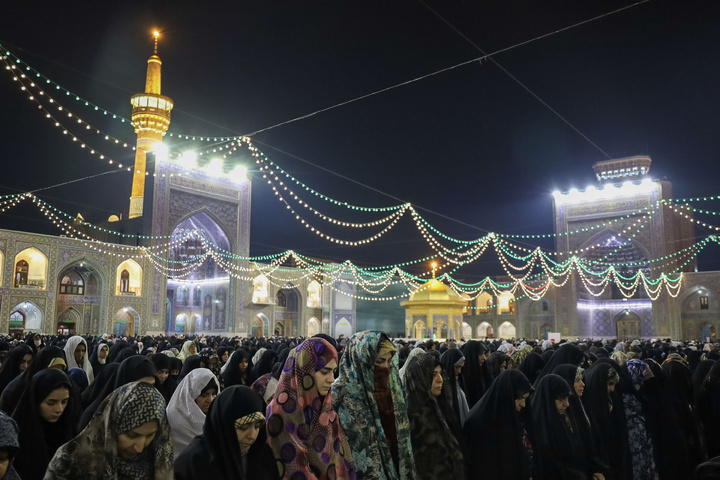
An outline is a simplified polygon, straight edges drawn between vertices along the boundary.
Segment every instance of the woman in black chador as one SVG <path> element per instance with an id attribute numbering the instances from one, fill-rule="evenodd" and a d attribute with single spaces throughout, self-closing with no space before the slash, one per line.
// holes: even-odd
<path id="1" fill-rule="evenodd" d="M 532 432 L 536 457 L 535 480 L 582 479 L 605 480 L 602 472 L 593 472 L 594 468 L 588 464 L 584 450 L 582 438 L 574 417 L 568 411 L 571 388 L 563 378 L 555 374 L 548 374 L 541 378 L 536 391 L 531 400 Z"/>
<path id="2" fill-rule="evenodd" d="M 463 428 L 466 437 L 467 447 L 466 464 L 469 478 L 480 477 L 487 479 L 527 480 L 533 477 L 533 451 L 528 434 L 525 410 L 527 399 L 534 390 L 526 377 L 519 370 L 506 370 L 500 374 L 480 401 L 471 409 Z"/>

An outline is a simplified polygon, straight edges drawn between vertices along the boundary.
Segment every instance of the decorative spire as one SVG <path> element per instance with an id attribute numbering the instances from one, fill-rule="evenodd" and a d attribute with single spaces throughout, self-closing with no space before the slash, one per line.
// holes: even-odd
<path id="1" fill-rule="evenodd" d="M 158 51 L 158 41 L 160 34 L 160 32 L 156 30 L 153 32 L 154 40 L 154 54 L 157 55 Z"/>

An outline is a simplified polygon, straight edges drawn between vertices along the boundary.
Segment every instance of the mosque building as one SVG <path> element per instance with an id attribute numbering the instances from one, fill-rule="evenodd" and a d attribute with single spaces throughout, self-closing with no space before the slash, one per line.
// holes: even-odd
<path id="1" fill-rule="evenodd" d="M 363 315 L 352 276 L 308 275 L 307 270 L 279 264 L 249 261 L 251 199 L 251 181 L 241 166 L 213 165 L 187 173 L 178 156 L 163 147 L 163 137 L 169 128 L 174 101 L 161 93 L 161 60 L 156 51 L 148 60 L 145 92 L 131 96 L 132 120 L 137 138 L 133 181 L 127 216 L 113 215 L 97 229 L 86 229 L 81 217 L 71 226 L 82 233 L 79 238 L 0 230 L 0 332 L 151 334 L 268 335 L 305 336 L 323 332 L 338 338 L 375 325 Z M 459 294 L 439 279 L 432 278 L 404 301 L 384 302 L 395 312 L 404 310 L 387 330 L 392 335 L 416 338 L 545 338 L 552 332 L 566 337 L 714 339 L 720 324 L 720 272 L 698 272 L 695 257 L 691 255 L 694 235 L 691 211 L 661 206 L 672 197 L 671 183 L 650 178 L 651 157 L 637 156 L 600 162 L 594 166 L 598 184 L 583 190 L 554 194 L 554 224 L 558 261 L 581 258 L 599 273 L 611 263 L 622 265 L 613 273 L 627 279 L 640 272 L 653 282 L 663 271 L 683 272 L 673 291 L 650 296 L 645 288 L 610 285 L 602 291 L 588 287 L 586 275 L 574 274 L 535 298 L 510 293 L 485 291 L 474 297 Z M 155 175 L 147 175 L 148 155 L 154 158 Z M 39 208 L 52 220 L 57 214 L 38 203 Z M 495 278 L 499 284 L 511 278 Z M 542 278 L 530 282 L 541 286 Z"/>
<path id="2" fill-rule="evenodd" d="M 159 334 L 256 335 L 311 335 L 322 332 L 336 336 L 350 336 L 356 328 L 355 302 L 350 284 L 341 278 L 312 278 L 295 268 L 282 268 L 284 283 L 275 285 L 264 273 L 270 266 L 249 262 L 251 181 L 240 166 L 229 172 L 221 165 L 182 176 L 183 168 L 161 143 L 170 123 L 174 101 L 161 93 L 161 60 L 157 53 L 157 33 L 154 53 L 148 60 L 145 92 L 131 96 L 132 121 L 137 137 L 133 182 L 127 218 L 113 214 L 98 230 L 84 229 L 81 216 L 74 225 L 87 239 L 0 230 L 0 332 L 32 332 L 77 334 L 106 332 L 118 335 Z M 149 176 L 146 169 L 148 155 L 154 156 L 156 175 Z M 53 214 L 46 208 L 42 209 L 51 219 Z M 139 256 L 138 244 L 146 248 Z"/>

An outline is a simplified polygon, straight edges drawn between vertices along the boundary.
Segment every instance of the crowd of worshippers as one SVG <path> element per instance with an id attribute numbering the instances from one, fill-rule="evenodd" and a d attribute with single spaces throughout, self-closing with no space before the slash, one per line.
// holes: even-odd
<path id="1" fill-rule="evenodd" d="M 329 480 L 546 479 L 639 480 L 720 478 L 720 345 L 664 340 L 550 342 L 479 340 L 438 342 L 394 340 L 381 331 L 363 331 L 340 341 L 323 334 L 310 338 L 144 337 L 43 336 L 38 334 L 0 342 L 0 480 L 167 479 Z"/>

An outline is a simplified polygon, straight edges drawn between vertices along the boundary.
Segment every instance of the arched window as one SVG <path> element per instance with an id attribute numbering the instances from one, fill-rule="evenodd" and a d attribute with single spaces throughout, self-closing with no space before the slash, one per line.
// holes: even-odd
<path id="1" fill-rule="evenodd" d="M 280 307 L 286 307 L 287 305 L 287 300 L 285 295 L 282 291 L 278 291 L 277 296 L 276 295 L 277 300 L 276 305 Z"/>
<path id="2" fill-rule="evenodd" d="M 20 260 L 20 261 L 16 263 L 15 274 L 15 287 L 22 285 L 27 285 L 28 281 L 28 276 L 29 266 L 28 262 L 24 260 Z"/>
<path id="3" fill-rule="evenodd" d="M 83 278 L 76 271 L 72 270 L 65 274 L 61 280 L 59 288 L 59 294 L 78 295 L 84 295 L 85 287 Z"/>
<path id="4" fill-rule="evenodd" d="M 16 310 L 10 314 L 10 328 L 13 329 L 20 329 L 20 330 L 24 329 L 25 323 L 25 315 L 21 312 Z"/>
<path id="5" fill-rule="evenodd" d="M 201 306 L 202 302 L 202 289 L 200 286 L 196 286 L 194 290 L 193 301 L 193 305 L 196 306 Z"/>
<path id="6" fill-rule="evenodd" d="M 252 303 L 268 303 L 268 279 L 263 275 L 259 275 L 253 279 L 253 288 Z"/>
<path id="7" fill-rule="evenodd" d="M 120 278 L 121 278 L 120 285 L 120 290 L 123 294 L 129 291 L 129 283 L 130 275 L 128 271 L 129 270 L 124 269 L 121 273 Z"/>
<path id="8" fill-rule="evenodd" d="M 308 286 L 307 291 L 307 307 L 312 308 L 321 308 L 321 286 L 316 280 L 312 280 Z"/>
<path id="9" fill-rule="evenodd" d="M 19 287 L 27 285 L 35 288 L 44 289 L 46 285 L 48 260 L 46 256 L 39 250 L 33 247 L 30 247 L 20 252 L 15 258 L 14 286 Z"/>
<path id="10" fill-rule="evenodd" d="M 142 294 L 142 279 L 143 273 L 142 268 L 134 259 L 128 259 L 119 264 L 117 268 L 116 287 L 116 295 L 136 295 L 138 296 Z"/>

